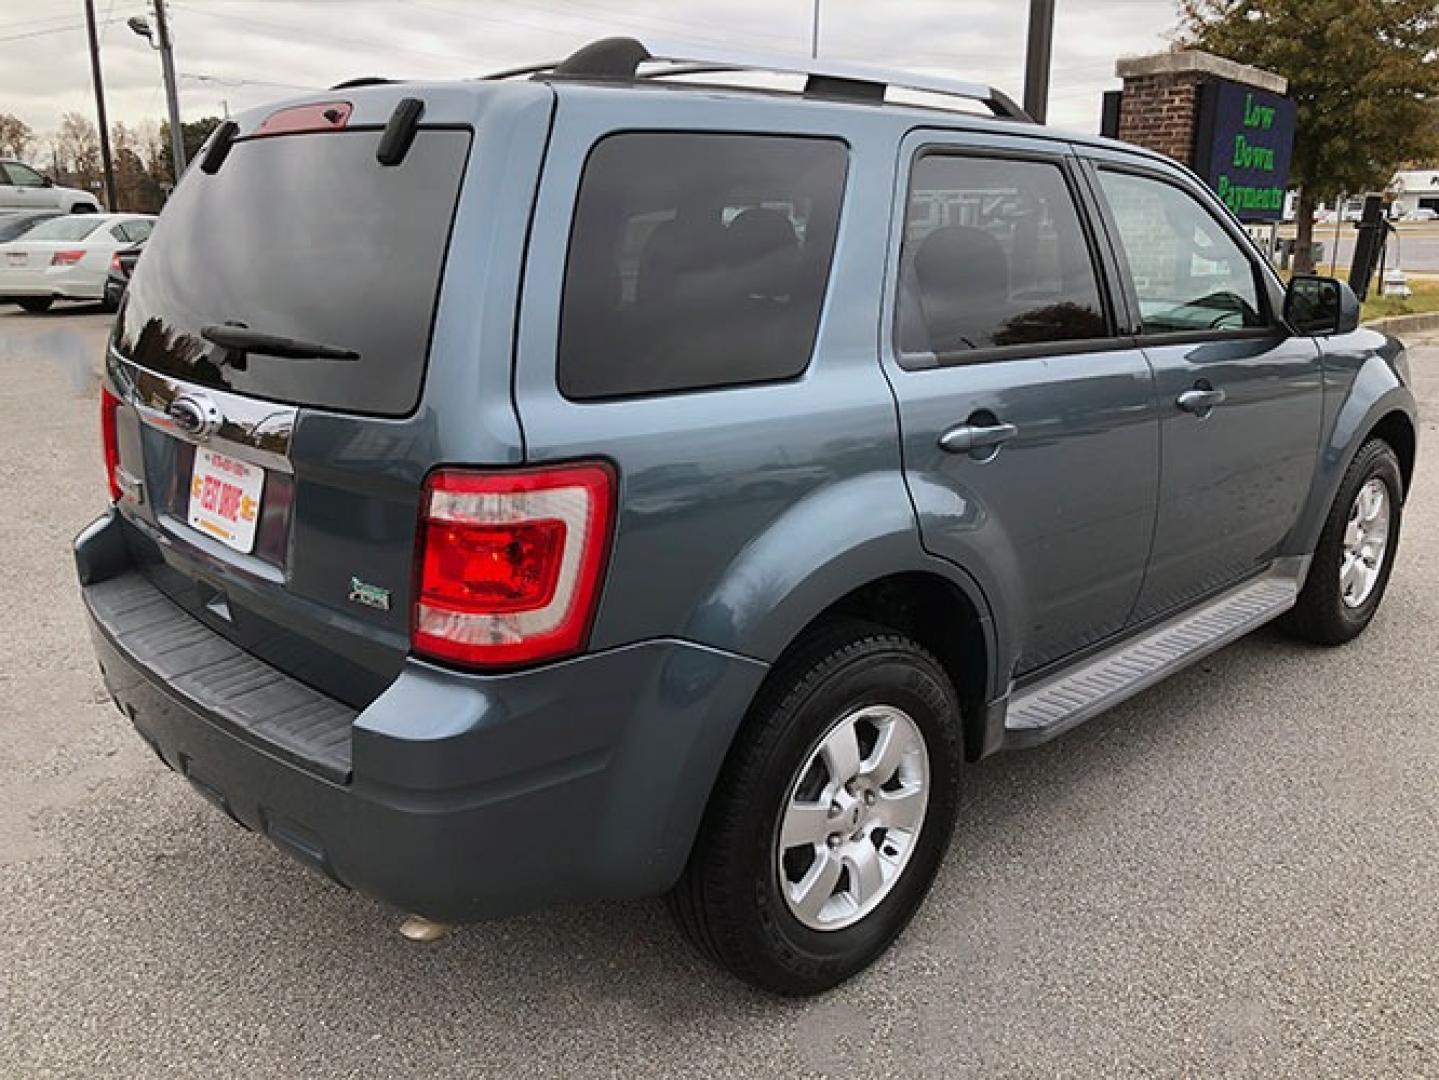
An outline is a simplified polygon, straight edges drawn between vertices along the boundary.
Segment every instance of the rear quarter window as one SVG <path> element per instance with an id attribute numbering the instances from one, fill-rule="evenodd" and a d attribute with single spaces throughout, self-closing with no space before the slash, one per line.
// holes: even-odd
<path id="1" fill-rule="evenodd" d="M 832 261 L 848 162 L 848 147 L 838 139 L 697 133 L 626 133 L 607 137 L 593 148 L 582 175 L 566 267 L 560 325 L 558 384 L 570 399 L 589 400 L 738 385 L 792 378 L 808 367 Z"/>

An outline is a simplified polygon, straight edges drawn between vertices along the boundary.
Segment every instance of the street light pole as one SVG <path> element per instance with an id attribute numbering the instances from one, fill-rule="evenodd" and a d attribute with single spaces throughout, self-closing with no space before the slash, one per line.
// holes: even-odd
<path id="1" fill-rule="evenodd" d="M 165 0 L 153 0 L 156 22 L 156 33 L 157 43 L 161 56 L 169 116 L 174 180 L 177 184 L 186 164 L 182 127 L 180 117 L 177 83 L 165 4 Z"/>
<path id="2" fill-rule="evenodd" d="M 1024 91 L 1024 109 L 1036 122 L 1044 123 L 1047 115 L 1055 8 L 1055 0 L 1030 0 Z"/>
<path id="3" fill-rule="evenodd" d="M 817 60 L 819 44 L 820 6 L 820 0 L 813 0 L 813 7 L 811 41 L 811 58 Z"/>
<path id="4" fill-rule="evenodd" d="M 92 77 L 96 100 L 99 137 L 108 209 L 112 212 L 117 211 L 116 190 L 106 111 L 93 0 L 85 0 L 85 8 L 90 54 Z"/>

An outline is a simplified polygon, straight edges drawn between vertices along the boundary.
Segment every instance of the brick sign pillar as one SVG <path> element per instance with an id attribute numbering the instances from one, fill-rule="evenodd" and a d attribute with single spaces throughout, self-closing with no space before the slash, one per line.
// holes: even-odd
<path id="1" fill-rule="evenodd" d="M 1115 72 L 1123 81 L 1123 90 L 1105 95 L 1104 133 L 1167 155 L 1193 168 L 1243 221 L 1277 221 L 1282 212 L 1295 126 L 1295 104 L 1285 96 L 1288 81 L 1279 75 L 1204 52 L 1190 50 L 1119 60 Z"/>

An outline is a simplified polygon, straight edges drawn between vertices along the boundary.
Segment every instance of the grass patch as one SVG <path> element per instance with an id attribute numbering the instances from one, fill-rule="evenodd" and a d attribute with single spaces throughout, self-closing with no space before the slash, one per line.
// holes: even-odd
<path id="1" fill-rule="evenodd" d="M 1416 281 L 1411 279 L 1409 283 L 1413 293 L 1410 297 L 1380 296 L 1374 290 L 1362 307 L 1362 318 L 1366 321 L 1374 319 L 1401 315 L 1439 312 L 1439 281 Z"/>

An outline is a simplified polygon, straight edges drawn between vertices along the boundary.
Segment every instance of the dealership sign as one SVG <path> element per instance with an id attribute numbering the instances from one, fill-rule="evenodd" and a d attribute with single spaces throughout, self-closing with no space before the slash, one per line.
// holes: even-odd
<path id="1" fill-rule="evenodd" d="M 1295 130 L 1296 112 L 1293 101 L 1281 95 L 1232 82 L 1217 80 L 1200 85 L 1195 146 L 1195 169 L 1237 216 L 1246 221 L 1278 220 L 1282 215 Z"/>

